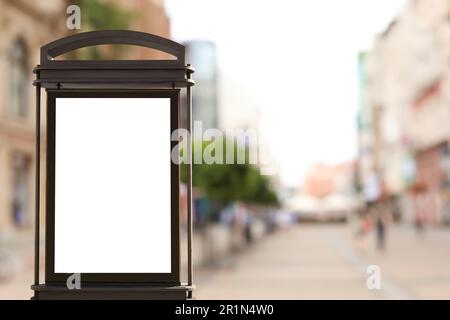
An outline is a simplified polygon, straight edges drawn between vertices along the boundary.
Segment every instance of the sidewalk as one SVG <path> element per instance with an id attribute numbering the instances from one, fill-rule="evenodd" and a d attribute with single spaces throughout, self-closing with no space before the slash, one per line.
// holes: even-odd
<path id="1" fill-rule="evenodd" d="M 388 251 L 382 255 L 375 250 L 373 235 L 368 238 L 366 252 L 359 253 L 354 249 L 352 229 L 348 226 L 328 225 L 295 226 L 289 230 L 278 233 L 266 239 L 236 258 L 234 267 L 214 271 L 202 271 L 197 275 L 196 282 L 198 289 L 194 295 L 199 299 L 403 299 L 450 298 L 450 230 L 430 230 L 423 240 L 418 240 L 412 228 L 397 226 L 389 230 Z M 381 268 L 382 290 L 368 290 L 366 286 L 366 267 L 375 263 Z"/>
<path id="2" fill-rule="evenodd" d="M 383 254 L 379 254 L 371 247 L 367 254 L 362 256 L 366 261 L 380 266 L 386 279 L 390 279 L 391 283 L 386 283 L 387 285 L 391 284 L 397 288 L 403 290 L 403 294 L 410 298 L 421 299 L 450 299 L 450 228 L 444 227 L 440 227 L 426 230 L 422 236 L 418 236 L 413 228 L 402 226 L 397 226 L 392 230 L 388 230 L 387 251 Z M 373 243 L 373 235 L 371 241 Z"/>
<path id="3" fill-rule="evenodd" d="M 197 289 L 193 295 L 198 299 L 450 299 L 450 229 L 443 228 L 426 231 L 424 237 L 418 238 L 412 227 L 396 226 L 388 230 L 387 252 L 380 254 L 375 249 L 373 233 L 367 239 L 367 246 L 361 253 L 354 249 L 353 230 L 350 225 L 298 225 L 286 230 L 282 230 L 263 238 L 223 263 L 219 269 L 205 269 L 197 268 L 194 279 Z M 29 299 L 32 294 L 30 287 L 33 280 L 33 253 L 31 247 L 26 256 L 26 263 L 10 281 L 0 283 L 0 299 Z M 382 290 L 368 290 L 366 286 L 366 267 L 376 263 L 381 269 Z"/>

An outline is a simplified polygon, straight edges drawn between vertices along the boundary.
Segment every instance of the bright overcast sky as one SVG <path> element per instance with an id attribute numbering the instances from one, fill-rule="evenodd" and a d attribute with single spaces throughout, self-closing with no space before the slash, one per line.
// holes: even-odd
<path id="1" fill-rule="evenodd" d="M 287 186 L 299 186 L 310 165 L 317 162 L 336 163 L 353 159 L 356 154 L 356 113 L 358 106 L 357 54 L 361 51 L 370 48 L 375 34 L 383 31 L 400 10 L 406 0 L 280 0 L 274 1 L 252 0 L 166 0 L 167 11 L 171 19 L 171 33 L 175 40 L 207 39 L 215 42 L 218 49 L 218 61 L 220 70 L 238 82 L 256 97 L 261 116 L 261 130 L 275 161 L 279 164 L 281 179 Z"/>

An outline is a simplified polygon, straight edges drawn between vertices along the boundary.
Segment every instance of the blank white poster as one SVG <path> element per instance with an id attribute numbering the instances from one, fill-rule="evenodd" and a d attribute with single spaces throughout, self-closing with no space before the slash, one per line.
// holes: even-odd
<path id="1" fill-rule="evenodd" d="M 55 273 L 171 273 L 171 240 L 170 135 L 170 98 L 56 98 L 55 187 Z"/>

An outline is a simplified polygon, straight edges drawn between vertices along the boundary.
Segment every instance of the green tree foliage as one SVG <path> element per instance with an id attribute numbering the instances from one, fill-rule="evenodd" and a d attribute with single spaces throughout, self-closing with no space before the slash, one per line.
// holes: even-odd
<path id="1" fill-rule="evenodd" d="M 248 163 L 248 148 L 245 149 L 246 155 L 245 164 L 237 164 L 237 152 L 240 147 L 237 147 L 233 140 L 227 139 L 223 145 L 223 164 L 213 163 L 215 164 L 193 164 L 193 186 L 202 190 L 207 197 L 224 205 L 237 201 L 253 205 L 276 206 L 279 204 L 277 195 L 273 189 L 267 176 L 261 175 L 258 168 Z M 234 143 L 234 153 L 235 159 L 234 164 L 225 164 L 225 150 L 228 143 Z M 183 165 L 181 171 L 181 177 L 184 182 L 187 178 L 187 166 Z M 194 145 L 202 144 L 202 150 L 212 142 L 194 142 Z"/>
<path id="2" fill-rule="evenodd" d="M 70 3 L 78 5 L 81 9 L 82 25 L 84 29 L 98 30 L 117 29 L 127 29 L 132 18 L 134 17 L 135 13 L 122 8 L 117 4 L 111 1 L 91 0 L 75 0 Z"/>
<path id="3" fill-rule="evenodd" d="M 128 29 L 131 21 L 137 17 L 137 13 L 124 9 L 117 4 L 111 1 L 93 0 L 76 0 L 72 1 L 67 1 L 68 5 L 73 4 L 78 5 L 81 10 L 81 21 L 82 31 L 99 30 L 109 30 Z M 97 47 L 90 47 L 75 53 L 75 57 L 71 58 L 94 60 L 109 59 L 118 59 L 123 53 L 123 47 L 115 45 L 114 50 L 101 50 Z"/>

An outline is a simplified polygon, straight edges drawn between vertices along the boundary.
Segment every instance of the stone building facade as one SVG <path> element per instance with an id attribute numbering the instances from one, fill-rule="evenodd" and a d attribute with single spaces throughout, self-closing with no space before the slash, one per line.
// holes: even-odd
<path id="1" fill-rule="evenodd" d="M 24 0 L 6 1 L 0 1 L 0 24 L 2 32 L 0 44 L 0 68 L 2 77 L 0 79 L 0 233 L 8 234 L 17 229 L 30 229 L 33 223 L 34 201 L 34 176 L 35 158 L 34 154 L 35 138 L 35 118 L 33 77 L 32 68 L 39 62 L 39 49 L 43 44 L 63 35 L 65 31 L 65 2 L 60 0 L 40 1 Z"/>
<path id="2" fill-rule="evenodd" d="M 35 1 L 31 0 L 0 0 L 0 26 L 2 31 L 0 41 L 0 69 L 2 77 L 0 79 L 0 238 L 5 235 L 14 237 L 18 230 L 31 231 L 34 219 L 34 185 L 35 159 L 34 153 L 35 143 L 35 90 L 32 84 L 33 79 L 32 68 L 39 63 L 40 46 L 67 35 L 88 30 L 82 25 L 80 30 L 66 30 L 66 9 L 68 2 L 64 0 Z M 170 38 L 170 27 L 163 0 L 108 0 L 125 9 L 136 13 L 129 25 L 129 29 L 151 33 Z M 167 58 L 164 53 L 146 48 L 130 47 L 126 53 L 128 59 L 158 59 Z M 42 144 L 42 167 L 44 169 L 45 143 Z M 45 200 L 41 198 L 41 212 L 44 212 Z M 45 123 L 45 107 L 40 119 Z M 42 176 L 42 191 L 46 182 Z M 42 137 L 44 142 L 46 131 L 42 131 Z M 44 107 L 45 93 L 41 99 Z M 84 7 L 80 9 L 82 16 Z"/>
<path id="3" fill-rule="evenodd" d="M 448 126 L 450 119 L 450 12 L 450 3 L 445 0 L 412 0 L 407 3 L 398 16 L 383 33 L 378 36 L 371 51 L 365 54 L 361 66 L 364 75 L 362 83 L 362 97 L 360 115 L 360 170 L 360 177 L 375 177 L 362 182 L 369 191 L 384 188 L 401 203 L 405 219 L 416 222 L 418 202 L 425 209 L 424 220 L 431 225 L 450 221 L 449 183 L 450 169 L 449 143 L 450 133 Z M 421 191 L 417 197 L 410 187 L 420 186 Z"/>

